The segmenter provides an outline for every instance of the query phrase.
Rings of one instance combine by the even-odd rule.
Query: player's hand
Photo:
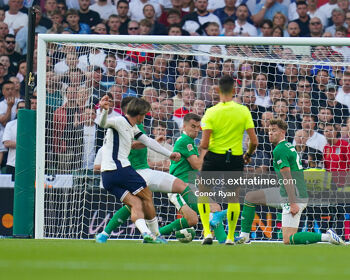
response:
[[[177,152],[173,152],[170,156],[169,158],[174,161],[177,162],[181,159],[181,154]]]
[[[162,143],[166,141],[166,137],[162,135],[159,136],[154,139],[159,143]]]
[[[105,97],[104,95],[100,101],[100,106],[103,110],[104,109],[108,111],[109,109],[109,99],[108,95],[105,95]]]
[[[299,206],[295,203],[291,203],[290,206],[290,212],[292,215],[292,216],[296,215],[299,211],[300,210]]]
[[[251,161],[251,157],[247,155],[247,154],[246,152],[243,156],[244,164],[249,164]]]
[[[15,97],[10,97],[6,98],[6,99],[8,107],[11,107],[9,108],[13,107],[14,103],[15,105]]]

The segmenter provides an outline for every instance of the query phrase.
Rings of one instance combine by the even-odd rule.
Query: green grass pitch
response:
[[[77,280],[92,279],[101,280],[118,279],[204,279],[227,279],[244,280],[249,279],[260,280],[271,279],[292,280],[313,279],[350,279],[350,266],[349,262],[350,246],[334,246],[326,244],[320,244],[304,246],[287,246],[275,243],[254,243],[250,245],[230,246],[215,244],[211,246],[203,246],[198,242],[184,244],[177,242],[171,242],[167,245],[149,244],[143,244],[138,241],[109,241],[105,244],[97,244],[90,240],[33,240],[1,239],[0,244],[0,279],[6,279],[36,280],[40,279],[53,280],[57,279],[64,280],[73,279]]]

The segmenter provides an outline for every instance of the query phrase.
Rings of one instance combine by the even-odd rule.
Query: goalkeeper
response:
[[[296,151],[294,146],[286,141],[285,137],[288,126],[282,119],[271,119],[269,129],[269,140],[275,147],[273,151],[273,167],[278,176],[280,183],[280,188],[268,188],[256,191],[251,191],[246,194],[242,215],[241,235],[235,240],[237,244],[250,243],[249,236],[252,224],[255,214],[255,208],[256,204],[282,208],[282,231],[284,244],[308,244],[320,242],[328,242],[339,245],[343,245],[346,243],[330,228],[326,234],[311,232],[297,232],[302,212],[306,208],[308,199],[307,188],[304,179],[303,171],[300,159]]]
[[[172,227],[171,231],[190,227],[196,225],[198,221],[197,213],[188,206],[191,205],[196,210],[196,198],[191,190],[186,183],[172,175],[167,173],[150,169],[147,162],[147,148],[142,143],[135,141],[132,146],[132,149],[128,158],[132,166],[145,181],[152,192],[160,192],[169,193],[169,199],[182,214],[184,218],[180,220],[177,224]],[[114,230],[127,221],[131,214],[130,207],[126,205],[117,211],[107,225],[103,232],[96,236],[96,242],[101,243],[105,243],[108,239],[113,230]],[[125,114],[128,105],[135,97],[127,97],[122,100],[121,108]],[[149,227],[157,237],[161,234],[168,234],[169,228],[161,228],[160,233],[156,227]],[[143,125],[139,123],[138,127],[144,134]],[[171,196],[170,193],[182,194]],[[153,222],[146,220],[146,224]],[[98,163],[95,160],[95,165]],[[187,201],[188,205],[184,202]]]

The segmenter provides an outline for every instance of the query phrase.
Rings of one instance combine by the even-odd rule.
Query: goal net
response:
[[[111,103],[110,117],[122,114],[120,106],[122,99],[128,96],[142,97],[151,104],[152,110],[145,118],[144,127],[147,135],[156,138],[164,135],[163,146],[170,150],[180,135],[184,115],[191,111],[203,117],[205,110],[219,102],[218,81],[224,75],[231,75],[235,80],[235,101],[247,106],[251,111],[259,141],[258,149],[245,171],[251,176],[272,172],[272,146],[268,138],[267,128],[272,117],[280,117],[288,123],[287,140],[296,145],[303,167],[308,170],[305,174],[312,200],[302,216],[299,230],[323,232],[332,226],[347,241],[350,236],[350,206],[348,202],[346,173],[349,167],[349,152],[341,146],[324,152],[324,148],[329,142],[331,128],[336,129],[335,138],[343,140],[342,145],[346,146],[349,139],[349,121],[350,66],[347,46],[349,39],[319,38],[307,41],[289,38],[220,38],[172,37],[39,35],[38,64],[37,174],[36,193],[36,238],[92,238],[104,228],[111,217],[122,205],[100,186],[100,174],[94,170],[94,161],[98,150],[103,144],[104,131],[95,122],[100,113],[98,101],[108,93]],[[281,240],[281,211],[267,207],[258,207],[251,232],[253,240]],[[154,201],[160,226],[166,225],[180,216],[165,193],[154,193]],[[112,233],[112,238],[127,239],[139,239],[140,235],[130,220]],[[169,172],[169,160],[152,151],[148,151],[148,163],[151,168]],[[245,150],[249,144],[245,136],[242,144]],[[201,224],[197,228],[197,239],[201,234]],[[199,145],[201,132],[194,142]],[[241,196],[247,191],[243,185]],[[238,221],[237,232],[241,229]]]

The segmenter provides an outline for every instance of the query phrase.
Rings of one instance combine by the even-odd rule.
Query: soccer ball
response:
[[[182,229],[175,232],[175,235],[178,240],[182,243],[188,243],[192,241],[195,236],[195,231],[193,227],[190,228]]]

